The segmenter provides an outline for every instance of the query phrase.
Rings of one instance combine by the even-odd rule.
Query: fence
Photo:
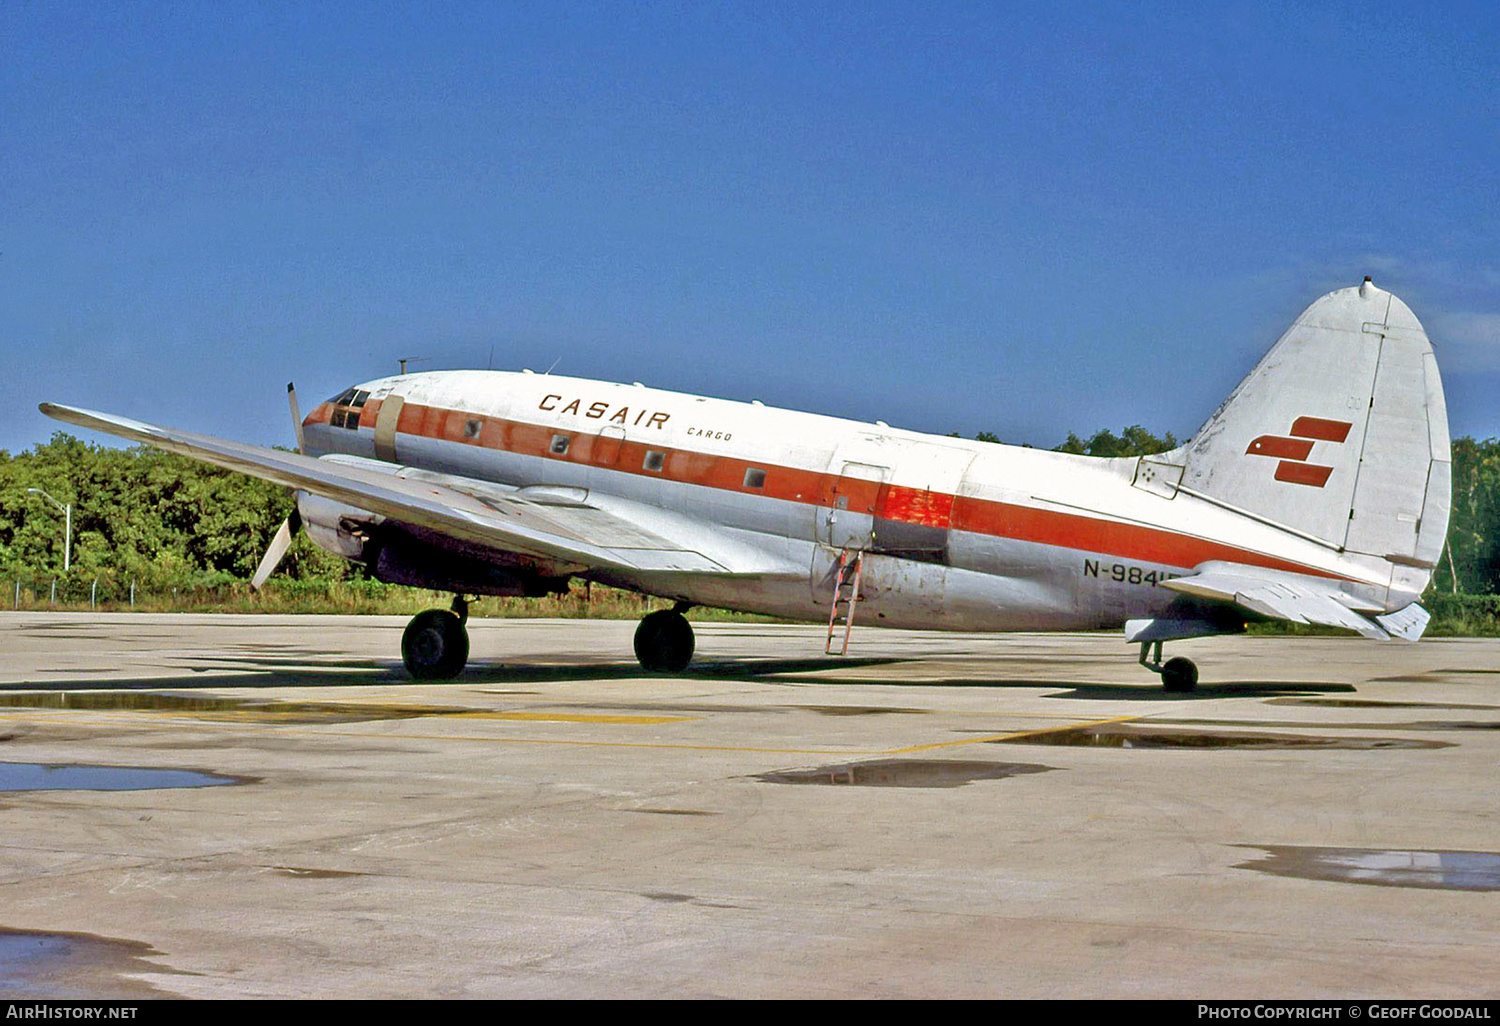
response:
[[[10,594],[12,610],[56,608],[86,608],[117,607],[132,608],[149,596],[137,578],[123,578],[112,575],[42,574],[12,576]],[[229,592],[234,585],[200,585],[188,586],[189,593],[195,596]],[[166,594],[176,598],[182,594],[182,585],[150,592],[149,599],[158,604]]]
[[[222,575],[167,583],[105,573],[103,574],[12,574],[0,579],[0,588],[7,588],[13,611],[57,610],[123,612],[199,612],[413,614],[429,608],[449,606],[452,595],[384,584],[373,580],[271,580],[262,591],[252,591],[247,581]],[[482,598],[471,601],[471,613],[476,616],[529,617],[635,618],[670,603],[607,587],[577,583],[570,593],[539,598]]]

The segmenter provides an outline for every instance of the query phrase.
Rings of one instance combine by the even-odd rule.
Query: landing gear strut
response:
[[[450,610],[435,609],[424,611],[413,618],[403,634],[402,645],[403,660],[407,670],[414,678],[424,680],[442,680],[454,678],[464,669],[469,653],[469,641],[465,625],[467,617],[467,601],[461,596],[456,596]]]
[[[691,605],[680,601],[670,610],[659,610],[643,617],[634,636],[634,651],[643,669],[655,672],[678,672],[686,668],[693,654],[695,641],[691,626],[683,615]]]
[[[1160,675],[1164,689],[1169,692],[1190,692],[1195,689],[1198,678],[1197,667],[1192,661],[1184,657],[1174,657],[1161,664],[1162,641],[1141,642],[1140,663],[1148,669]],[[1147,652],[1151,652],[1149,660]]]

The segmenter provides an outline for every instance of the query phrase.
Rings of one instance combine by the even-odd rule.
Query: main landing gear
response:
[[[464,669],[469,653],[469,639],[465,628],[469,603],[461,596],[455,596],[451,609],[431,609],[418,614],[409,622],[402,639],[403,662],[411,676],[420,680],[446,680],[454,678]],[[684,614],[692,605],[679,601],[671,610],[661,610],[648,614],[640,623],[634,636],[634,651],[642,667],[651,672],[679,672],[689,664],[696,646],[693,631]]]
[[[683,614],[692,606],[688,603],[678,601],[671,610],[659,610],[644,616],[634,635],[634,651],[642,667],[652,672],[678,672],[686,668],[693,654],[695,641],[691,626]]]
[[[467,601],[461,596],[455,596],[451,609],[434,609],[425,611],[412,618],[403,635],[402,652],[405,667],[414,678],[422,680],[444,680],[454,678],[464,669],[469,653],[469,640],[465,626],[468,609]]]
[[[1162,641],[1141,642],[1140,663],[1148,669],[1160,675],[1164,689],[1169,692],[1190,692],[1195,689],[1198,678],[1197,667],[1192,661],[1184,657],[1175,657],[1168,660],[1163,664],[1161,660]],[[1154,646],[1154,650],[1148,660],[1148,653]]]

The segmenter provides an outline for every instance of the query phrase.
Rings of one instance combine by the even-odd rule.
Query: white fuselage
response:
[[[1412,598],[1391,593],[1390,565],[1379,558],[1344,553],[1183,491],[1169,498],[1141,484],[1139,459],[1102,459],[940,436],[644,387],[528,373],[449,371],[386,378],[357,387],[369,395],[359,407],[322,403],[304,421],[307,452],[361,456],[519,488],[550,486],[652,509],[676,525],[691,524],[760,553],[769,572],[750,576],[591,572],[594,579],[689,602],[801,619],[827,619],[840,551],[865,551],[859,622],[869,625],[967,630],[1086,629],[1120,626],[1127,619],[1169,615],[1185,598],[1159,584],[1214,559],[1337,580],[1394,609]]]

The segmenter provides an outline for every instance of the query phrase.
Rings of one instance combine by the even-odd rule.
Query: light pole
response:
[[[65,514],[65,550],[64,554],[65,560],[64,571],[66,575],[70,569],[71,539],[71,503],[64,505],[42,489],[33,487],[27,489],[28,493],[38,494],[44,497]]]

